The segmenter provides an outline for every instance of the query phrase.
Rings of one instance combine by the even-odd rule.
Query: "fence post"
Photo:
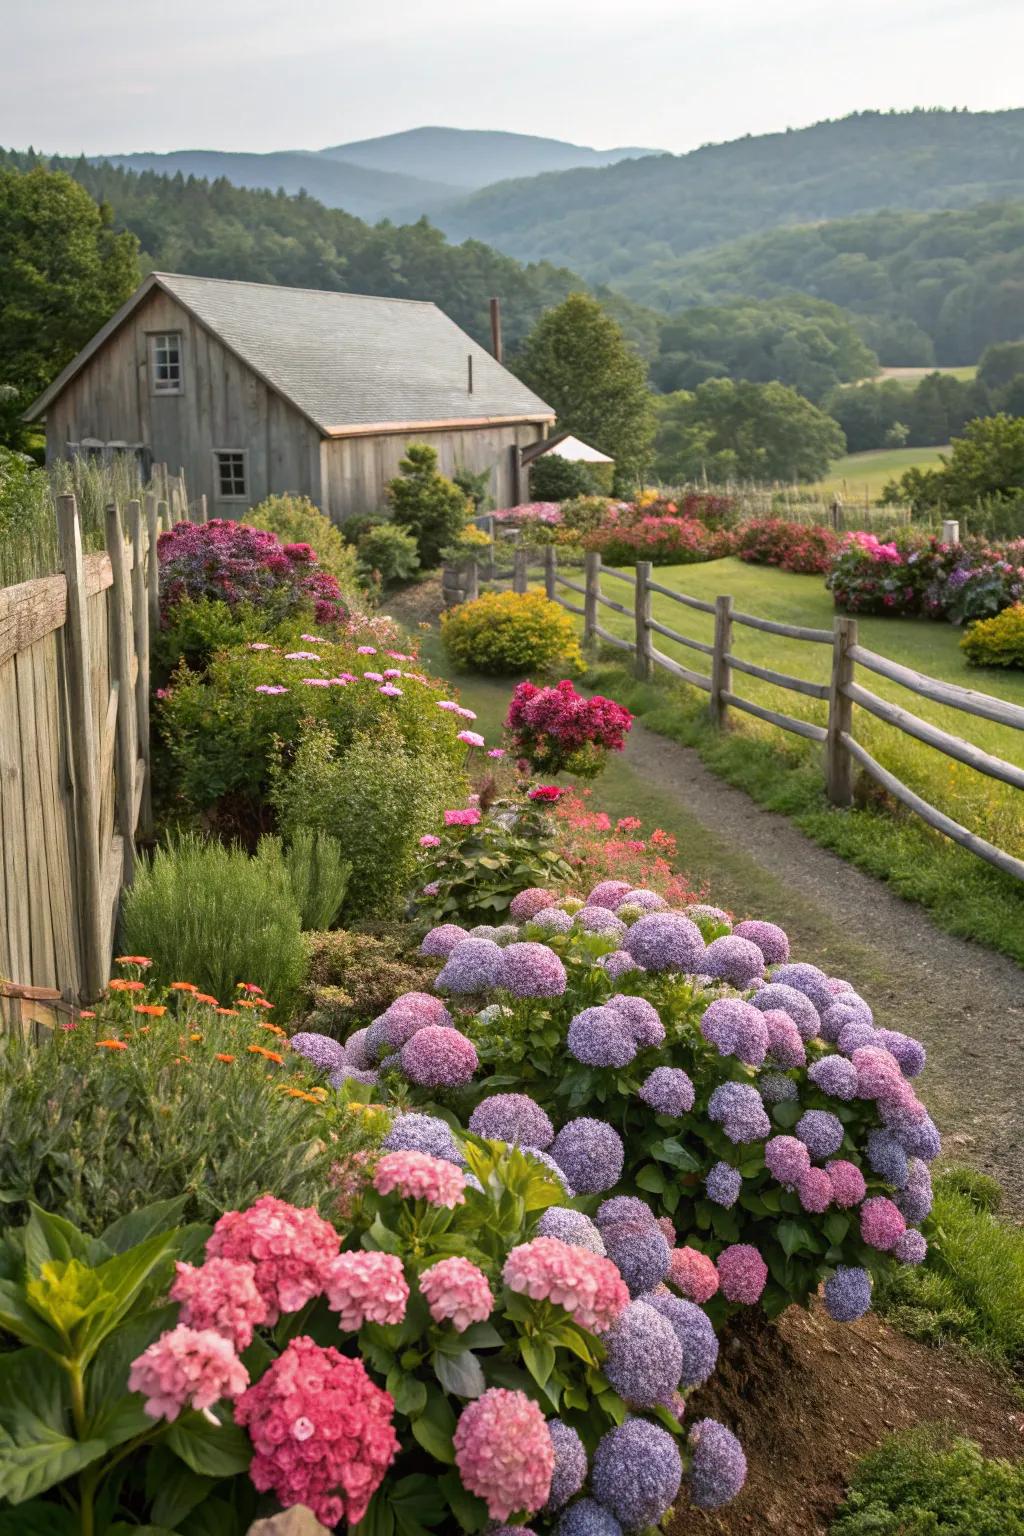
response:
[[[642,681],[651,678],[653,667],[653,645],[650,628],[652,595],[649,584],[652,570],[652,561],[638,561],[636,565],[635,610],[635,676]]]
[[[64,631],[71,757],[74,773],[74,835],[81,945],[83,994],[90,1002],[100,994],[108,979],[108,958],[103,954],[102,887],[99,841],[98,749],[92,699],[87,599],[80,523],[75,495],[65,495],[58,498],[57,516],[60,547],[67,588],[67,599]]]
[[[158,530],[158,534],[169,530],[172,525],[168,503],[166,499],[160,498],[156,504],[156,509]]]
[[[856,619],[838,615],[834,620],[832,670],[829,699],[828,734],[826,745],[826,787],[828,800],[836,806],[848,806],[852,803],[854,761],[841,738],[843,733],[850,734],[852,730],[853,703],[842,690],[853,681],[854,663],[849,654],[850,647],[857,645],[858,627]]]
[[[147,589],[146,548],[141,509],[138,499],[127,503],[129,534],[133,548],[132,591],[132,613],[137,674],[135,690],[136,737],[138,758],[142,762],[143,782],[137,827],[148,834],[151,826],[151,765],[149,707],[150,643],[149,605]]]
[[[134,815],[136,750],[133,735],[132,705],[134,701],[131,674],[132,613],[126,566],[123,526],[119,507],[113,503],[106,506],[106,534],[113,575],[111,602],[112,673],[119,686],[116,726],[116,811],[118,827],[123,841],[123,869],[125,881],[129,878],[134,858]]]
[[[522,594],[526,593],[528,588],[528,551],[526,547],[518,544],[514,551],[513,589],[514,593]]]
[[[725,726],[727,703],[723,696],[732,690],[732,669],[727,657],[731,650],[732,636],[732,619],[733,599],[731,595],[718,595],[715,604],[714,649],[712,659],[711,684],[709,711],[712,724],[720,728]]]
[[[147,538],[147,552],[146,581],[148,597],[149,625],[150,639],[158,631],[160,624],[159,601],[159,564],[157,546],[159,536],[158,503],[155,494],[147,493],[145,500],[145,511]]]
[[[197,521],[202,524],[208,523],[208,502],[206,493],[202,493],[198,500],[198,504]]]
[[[585,557],[585,583],[583,643],[585,647],[594,645],[598,615],[598,602],[600,590],[601,556],[598,551],[587,551]]]
[[[487,567],[487,579],[494,580],[496,564],[495,520],[493,515],[486,515],[482,520],[483,529],[490,538]]]
[[[468,563],[465,570],[465,580],[464,601],[476,601],[479,595],[479,569],[477,560],[473,558]]]
[[[557,585],[556,581],[557,569],[557,554],[556,547],[552,544],[544,547],[544,576],[546,597],[552,601],[556,601]]]

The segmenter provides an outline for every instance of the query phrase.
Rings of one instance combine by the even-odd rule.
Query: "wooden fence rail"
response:
[[[834,805],[851,805],[857,766],[933,828],[1015,879],[1024,880],[1024,862],[974,833],[931,805],[878,763],[854,734],[855,704],[905,734],[986,775],[1017,789],[1024,789],[1024,768],[1009,762],[883,698],[856,679],[858,667],[896,683],[917,696],[1017,730],[1024,730],[1024,707],[917,672],[859,645],[856,619],[837,615],[831,630],[783,623],[734,610],[732,596],[719,596],[713,604],[655,582],[650,562],[638,561],[634,573],[603,566],[599,553],[587,552],[582,584],[559,573],[555,546],[544,549],[544,586],[548,597],[583,620],[583,646],[592,648],[598,641],[633,654],[636,676],[646,680],[656,667],[708,694],[710,719],[720,728],[727,727],[729,710],[740,711],[823,746],[827,796]],[[832,648],[830,682],[819,683],[751,662],[735,654],[733,636],[736,625],[788,639]],[[828,704],[827,725],[820,725],[764,706],[736,692],[735,672]],[[651,595],[656,592],[682,607],[715,617],[713,645],[669,627],[651,616]],[[708,673],[688,668],[656,647],[653,637],[660,636],[711,659]],[[598,622],[601,608],[633,618],[633,639],[612,633]],[[633,587],[633,604],[622,603],[602,592],[603,575]],[[527,554],[516,548],[512,589],[527,590]],[[478,591],[477,566],[471,561],[465,587]],[[583,596],[582,606],[563,596],[564,590]]]

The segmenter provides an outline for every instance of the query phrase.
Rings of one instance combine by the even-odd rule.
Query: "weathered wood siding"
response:
[[[446,431],[399,433],[325,440],[321,448],[324,507],[336,521],[385,508],[385,485],[398,473],[398,465],[410,442],[428,443],[438,451],[440,472],[450,476],[460,467],[474,472],[491,471],[490,495],[497,507],[510,505],[516,493],[513,481],[512,449],[536,441],[542,430],[538,424],[527,422],[511,426],[488,426]]]
[[[52,403],[47,414],[47,459],[65,457],[68,444],[91,440],[146,444],[154,461],[184,468],[191,495],[207,495],[210,516],[236,516],[271,493],[292,492],[320,499],[320,439],[317,430],[165,292],[153,291]],[[148,335],[173,330],[182,336],[183,393],[154,396],[149,381]],[[240,450],[247,452],[247,496],[244,501],[220,499],[214,469],[214,450]]]

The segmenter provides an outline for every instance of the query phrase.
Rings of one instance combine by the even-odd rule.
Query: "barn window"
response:
[[[179,394],[183,392],[183,375],[181,333],[155,333],[150,338],[152,393],[157,394]]]
[[[245,499],[247,495],[246,472],[246,455],[244,450],[219,450],[214,453],[216,472],[217,499],[226,500],[234,500]]]

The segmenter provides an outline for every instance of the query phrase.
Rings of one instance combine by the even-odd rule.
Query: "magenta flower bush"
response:
[[[172,609],[185,600],[217,599],[233,608],[243,603],[260,607],[268,626],[308,609],[319,626],[345,622],[349,611],[336,578],[319,567],[316,554],[308,544],[281,544],[275,534],[230,520],[214,519],[202,525],[182,521],[161,535],[158,544],[161,615],[165,624]]]

